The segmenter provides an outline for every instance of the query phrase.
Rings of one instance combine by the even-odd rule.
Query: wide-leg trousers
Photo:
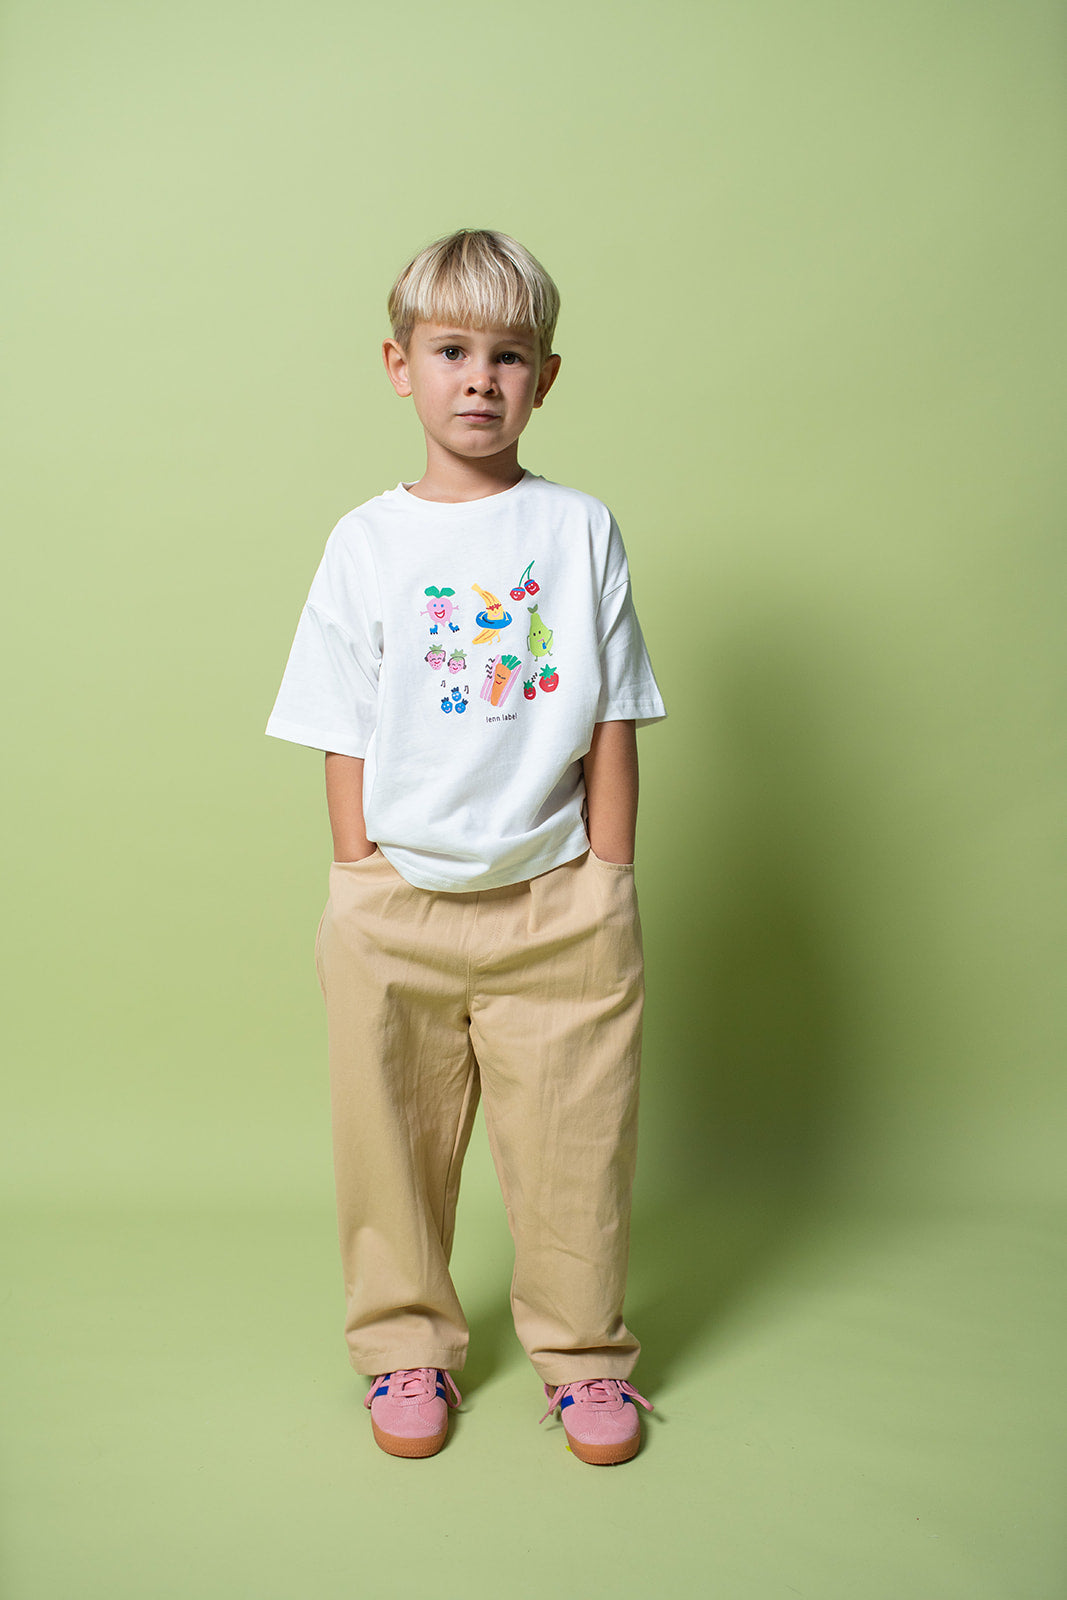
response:
[[[459,1370],[467,1356],[468,1328],[449,1272],[460,1172],[480,1097],[516,1253],[511,1299],[516,1332],[541,1379],[553,1385],[593,1377],[627,1377],[640,1348],[623,1321],[644,993],[641,931],[633,866],[604,862],[590,851],[535,878],[495,889],[455,893],[414,888],[378,850],[356,863],[335,863],[316,943],[316,964],[327,1007],[335,1169],[349,1354],[355,1370],[368,1374],[425,1366]]]

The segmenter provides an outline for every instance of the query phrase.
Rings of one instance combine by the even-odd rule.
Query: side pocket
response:
[[[354,870],[382,858],[380,848],[376,845],[373,851],[363,857],[350,861],[341,861],[335,860],[330,864],[334,867],[340,867],[349,870]]]
[[[589,852],[590,859],[600,866],[612,872],[627,874],[633,874],[635,870],[635,862],[624,863],[607,861],[595,854],[590,847]]]
[[[314,953],[315,967],[321,991],[325,1000],[326,992],[323,955],[323,939],[325,922],[329,909],[329,902],[327,902],[319,921],[315,939]]]

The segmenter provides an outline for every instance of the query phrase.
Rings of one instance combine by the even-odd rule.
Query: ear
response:
[[[561,362],[560,354],[551,354],[542,366],[538,381],[534,402],[534,408],[539,408],[557,376]]]
[[[393,338],[388,338],[383,342],[382,351],[384,362],[389,379],[398,395],[402,397],[410,397],[412,390],[408,375],[408,358],[402,346]]]

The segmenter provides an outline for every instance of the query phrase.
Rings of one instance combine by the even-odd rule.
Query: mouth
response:
[[[459,414],[463,419],[478,422],[491,422],[499,419],[499,414],[495,413],[479,411],[468,411]]]

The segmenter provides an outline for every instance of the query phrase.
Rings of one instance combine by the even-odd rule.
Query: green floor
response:
[[[332,1600],[350,1596],[525,1597],[710,1594],[728,1600],[903,1600],[1057,1600],[1064,1594],[1063,1239],[1043,1214],[815,1215],[718,1202],[697,1215],[640,1213],[632,1277],[631,1320],[646,1343],[638,1378],[657,1406],[639,1459],[621,1469],[588,1469],[568,1455],[558,1423],[536,1427],[542,1402],[506,1318],[507,1245],[480,1150],[476,1148],[454,1267],[474,1328],[462,1406],[447,1449],[431,1462],[398,1462],[376,1451],[338,1336],[338,1290],[329,1204],[280,1209],[74,1208],[16,1215],[8,1253],[4,1600]]]

